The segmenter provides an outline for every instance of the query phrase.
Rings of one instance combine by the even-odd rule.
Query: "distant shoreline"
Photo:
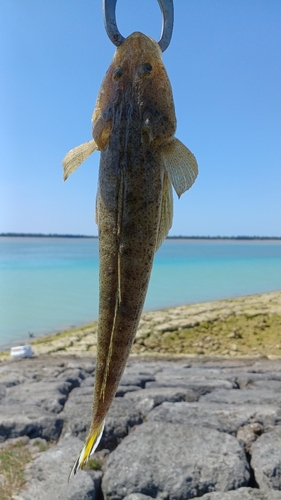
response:
[[[256,240],[281,240],[281,236],[219,236],[169,236],[165,239],[174,240],[237,240],[242,241],[244,240],[249,241]],[[49,234],[37,233],[12,233],[0,233],[0,237],[19,237],[50,238],[60,238],[83,239],[98,239],[98,236],[66,234],[61,234],[53,233]]]

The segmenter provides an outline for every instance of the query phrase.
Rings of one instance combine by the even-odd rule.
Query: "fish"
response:
[[[96,220],[98,227],[100,268],[98,333],[92,422],[83,447],[73,466],[70,477],[85,465],[99,444],[105,424],[105,418],[118,388],[137,330],[147,291],[155,253],[167,235],[172,225],[173,213],[173,202],[172,185],[179,197],[193,185],[198,173],[197,161],[189,149],[174,136],[176,129],[176,116],[171,85],[162,60],[162,53],[157,41],[139,32],[134,32],[124,40],[117,50],[102,82],[92,118],[92,133],[93,139],[71,150],[63,159],[64,179],[77,169],[86,158],[96,150],[100,150],[100,162],[96,204]]]

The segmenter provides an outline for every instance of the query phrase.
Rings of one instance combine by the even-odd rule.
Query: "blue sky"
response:
[[[172,41],[163,58],[173,89],[178,124],[176,136],[196,155],[199,166],[199,175],[193,187],[178,200],[174,197],[174,220],[170,235],[236,236],[241,235],[281,236],[281,0],[174,0],[175,21]],[[70,148],[91,139],[91,117],[100,85],[115,50],[104,29],[101,0],[2,0],[0,24],[0,148],[1,152],[0,175],[0,232],[25,232],[97,234],[94,211],[100,153],[95,153],[63,184],[61,161]],[[161,26],[160,11],[156,0],[117,0],[118,27],[124,36],[138,30],[158,40]]]

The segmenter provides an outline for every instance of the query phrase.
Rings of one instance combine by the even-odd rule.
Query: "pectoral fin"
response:
[[[64,158],[62,162],[63,167],[64,171],[64,180],[66,180],[70,174],[76,170],[98,147],[94,139],[91,140],[76,147],[69,151]]]
[[[156,252],[166,237],[172,225],[173,215],[173,198],[171,184],[170,180],[167,173],[164,173],[163,184],[162,199],[160,221],[159,225],[158,236],[156,246]]]
[[[189,149],[180,141],[175,138],[173,140],[163,146],[162,150],[165,168],[169,176],[171,182],[178,196],[179,197],[193,185],[198,173],[198,167],[196,159]]]

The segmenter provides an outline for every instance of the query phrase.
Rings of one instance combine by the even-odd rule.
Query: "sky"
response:
[[[200,173],[194,185],[179,200],[174,195],[174,219],[170,235],[217,236],[281,236],[281,0],[174,0],[175,17],[173,36],[169,47],[162,55],[172,85],[177,119],[177,136],[196,156]],[[107,36],[103,23],[102,0],[0,0],[0,232],[80,234],[97,235],[94,212],[100,153],[96,152],[63,184],[61,160],[70,149],[91,139],[91,117],[101,82],[116,49]],[[125,37],[135,31],[140,31],[158,40],[161,29],[161,15],[157,0],[117,0],[117,18],[119,30]]]

